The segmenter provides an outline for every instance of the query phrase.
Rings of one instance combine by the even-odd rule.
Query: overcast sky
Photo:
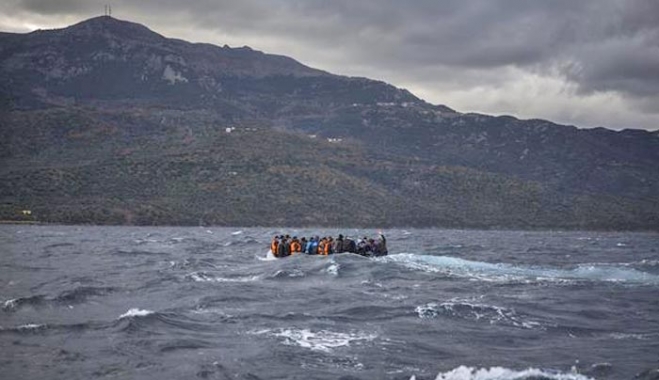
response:
[[[257,50],[290,56],[307,65],[334,73],[382,80],[407,89],[431,103],[447,105],[461,112],[478,112],[496,115],[509,114],[522,118],[542,118],[565,124],[590,127],[659,129],[659,0],[262,0],[104,0],[3,0],[0,4],[0,31],[20,32],[66,26],[104,13],[104,4],[111,4],[115,18],[138,22],[165,36],[236,47],[247,45]]]

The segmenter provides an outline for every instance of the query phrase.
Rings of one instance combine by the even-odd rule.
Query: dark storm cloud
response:
[[[179,37],[167,31],[189,30],[188,37],[201,32],[247,40],[256,49],[285,54],[339,73],[349,72],[374,77],[371,73],[420,87],[426,82],[441,88],[462,86],[469,87],[486,80],[492,86],[515,80],[510,72],[520,72],[563,80],[583,97],[605,93],[614,93],[645,110],[658,109],[659,79],[659,1],[651,0],[419,0],[408,2],[397,0],[197,0],[182,3],[178,0],[145,1],[123,0],[8,0],[1,8],[23,14],[72,14],[84,17],[101,14],[105,3],[111,4],[117,17],[144,23],[165,35]],[[220,45],[224,41],[211,41]]]
[[[190,16],[190,21],[202,28],[291,39],[312,48],[334,51],[337,60],[355,61],[364,66],[375,65],[391,70],[414,70],[419,67],[453,67],[461,69],[494,69],[507,66],[514,66],[542,72],[556,72],[578,85],[581,92],[616,91],[629,95],[643,97],[659,93],[659,2],[651,0],[621,1],[602,0],[580,1],[531,1],[525,0],[431,1],[421,0],[403,4],[399,0],[358,1],[340,0],[328,1],[310,0],[248,1],[196,1],[186,5],[183,12]],[[159,9],[170,12],[173,17],[181,11],[180,1],[159,2]]]
[[[94,2],[75,0],[21,0],[17,2],[22,9],[24,10],[46,15],[51,14],[56,14],[79,13],[91,11],[97,6]]]

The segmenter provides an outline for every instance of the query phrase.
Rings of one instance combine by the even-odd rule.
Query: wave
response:
[[[156,239],[146,238],[144,239],[134,239],[133,242],[137,245],[142,245],[154,243],[160,243],[161,241]]]
[[[5,328],[0,326],[0,332],[17,332],[21,333],[30,332],[34,332],[42,330],[48,328],[48,325],[44,324],[26,324],[18,326]]]
[[[238,248],[247,246],[262,245],[259,241],[251,237],[245,236],[245,237],[239,240],[232,240],[222,243],[222,247],[226,248],[230,247],[234,248]]]
[[[199,315],[211,314],[227,320],[236,317],[233,315],[226,313],[224,308],[216,307],[207,307],[199,306],[194,309],[190,310],[190,314]]]
[[[306,329],[278,329],[274,330],[267,329],[263,330],[250,332],[250,334],[259,335],[265,334],[281,338],[284,338],[284,344],[289,345],[295,345],[316,351],[329,352],[337,348],[349,346],[352,344],[360,344],[371,341],[377,338],[377,335],[360,332],[341,333],[323,330],[313,331]]]
[[[43,248],[44,254],[42,257],[49,257],[55,253],[64,253],[62,254],[71,253],[77,253],[71,248],[76,246],[72,243],[56,243],[48,245]]]
[[[375,259],[379,261],[397,263],[409,268],[426,272],[440,273],[452,276],[473,278],[484,281],[503,282],[564,282],[587,281],[615,282],[642,285],[659,285],[659,276],[631,268],[613,265],[591,264],[584,264],[571,269],[545,268],[518,266],[502,263],[497,264],[485,262],[473,261],[447,256],[418,255],[406,253],[402,253]]]
[[[194,272],[187,275],[185,277],[197,282],[252,282],[261,280],[259,275],[252,276],[248,276],[226,277],[219,277],[208,274],[204,272]]]
[[[148,316],[153,314],[156,312],[149,310],[135,308],[131,308],[125,313],[119,316],[119,320],[127,318],[142,317]]]
[[[146,309],[132,308],[118,317],[112,324],[114,328],[125,333],[160,333],[174,329],[180,331],[208,332],[213,324],[218,322],[218,316],[213,317],[211,322],[198,319],[200,313],[190,313],[189,309],[174,310],[166,311],[154,311]],[[232,318],[225,316],[220,316],[219,321],[227,321]]]
[[[339,263],[333,260],[332,260],[330,265],[327,267],[326,272],[334,276],[338,276],[340,267]]]
[[[42,295],[33,295],[35,296],[22,297],[6,300],[3,304],[2,309],[6,311],[14,311],[22,306],[27,305],[35,306],[43,303],[46,298]]]
[[[644,334],[640,333],[617,333],[612,333],[606,334],[606,338],[617,340],[650,340],[659,338],[659,333],[648,333]]]
[[[271,250],[268,250],[265,256],[266,257],[259,257],[259,260],[264,261],[273,261],[278,260],[278,258],[274,256],[274,255]]]
[[[143,250],[127,250],[119,249],[112,252],[111,253],[112,255],[123,256],[128,256],[132,257],[141,255],[152,256],[156,256],[169,255],[169,253],[165,252],[159,252]]]
[[[543,325],[539,322],[531,320],[518,314],[515,310],[497,306],[477,303],[466,300],[453,299],[442,303],[430,303],[423,305],[417,306],[415,310],[420,319],[433,319],[441,315],[463,319],[479,321],[485,321],[491,324],[497,324],[510,326],[527,329],[544,329]]]
[[[91,330],[102,330],[112,326],[112,324],[104,321],[85,321],[87,322],[69,323],[60,324],[54,323],[43,324],[31,323],[25,324],[13,327],[0,327],[0,333],[32,334],[55,333],[62,333],[67,334],[73,332],[77,332]]]
[[[403,318],[410,315],[410,311],[407,305],[394,306],[388,305],[352,305],[346,308],[336,310],[327,316],[336,321],[346,322],[350,322],[354,321],[359,322],[369,322],[379,320],[392,320],[398,318]]]
[[[653,269],[655,268],[659,268],[659,260],[655,259],[642,259],[642,260],[634,262],[625,265],[630,265],[634,266],[645,267]]]
[[[170,340],[158,344],[158,348],[159,352],[163,353],[182,350],[191,350],[211,348],[215,346],[215,344],[204,340],[196,339],[173,339],[175,340]]]
[[[273,274],[268,277],[269,278],[275,279],[288,278],[295,278],[304,277],[307,275],[301,269],[297,268],[293,268],[291,269],[279,270],[277,271]]]
[[[140,331],[150,331],[157,330],[158,319],[163,315],[159,313],[148,309],[132,308],[119,316],[114,322],[113,326],[118,329],[118,330],[128,334]]]
[[[42,295],[35,295],[7,300],[3,303],[2,308],[5,311],[15,311],[25,306],[31,306],[36,307],[45,304],[65,304],[67,305],[83,303],[90,297],[107,295],[117,290],[116,288],[110,287],[100,287],[84,286],[82,287],[78,287],[71,290],[66,290],[54,297],[49,297]]]
[[[71,304],[72,303],[80,303],[85,301],[88,297],[97,296],[103,296],[107,295],[116,291],[116,288],[110,287],[97,287],[85,286],[83,287],[79,287],[72,290],[68,290],[61,293],[55,298],[55,301]]]
[[[531,368],[519,371],[502,367],[478,368],[461,366],[447,372],[438,374],[435,380],[499,380],[503,379],[510,380],[593,380],[592,378],[576,373],[553,372],[534,368]]]

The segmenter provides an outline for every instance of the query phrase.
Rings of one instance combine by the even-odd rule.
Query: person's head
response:
[[[342,240],[344,237],[341,233],[340,235],[339,233],[338,240]]]

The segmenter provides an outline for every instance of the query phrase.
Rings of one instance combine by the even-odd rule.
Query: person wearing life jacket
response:
[[[300,240],[300,252],[302,253],[306,253],[306,248],[308,243],[306,237],[302,237]]]
[[[274,237],[272,240],[270,247],[271,253],[272,251],[273,256],[278,257],[278,248],[280,236],[274,236]]]
[[[313,244],[314,239],[313,236],[309,238],[309,239],[304,247],[304,253],[308,255],[312,254],[311,253],[311,249]]]
[[[369,237],[368,242],[366,248],[367,256],[374,256],[375,254],[374,249],[376,248],[374,239],[370,238]]]
[[[375,251],[375,256],[385,256],[389,253],[388,252],[386,244],[386,240],[385,236],[381,233],[378,235],[380,236],[378,240],[375,244],[377,248]]]
[[[286,257],[290,255],[290,244],[288,241],[286,237],[283,237],[279,243],[277,249],[277,257],[280,258]]]
[[[327,255],[334,254],[335,252],[333,248],[334,248],[334,241],[332,237],[330,237],[332,236],[328,237],[325,247],[324,254]]]
[[[321,238],[318,244],[318,248],[317,253],[320,255],[325,255],[327,242],[327,238],[326,237],[322,237],[324,238]]]
[[[292,255],[300,253],[302,251],[302,247],[300,242],[297,237],[298,236],[294,236],[291,241],[290,244],[290,254]]]
[[[345,238],[343,243],[345,251],[351,253],[357,253],[357,247],[356,243],[353,239],[349,238]]]
[[[362,237],[364,238],[360,239],[357,245],[357,253],[364,256],[368,255],[370,252],[370,248],[369,246],[367,237]]]
[[[334,245],[333,249],[335,253],[342,253],[346,251],[344,247],[344,238],[342,234],[339,234],[338,237],[334,243]]]
[[[320,241],[319,236],[315,236],[315,237],[311,239],[310,244],[309,250],[308,254],[313,255],[315,255],[319,253],[319,249],[318,249]]]

